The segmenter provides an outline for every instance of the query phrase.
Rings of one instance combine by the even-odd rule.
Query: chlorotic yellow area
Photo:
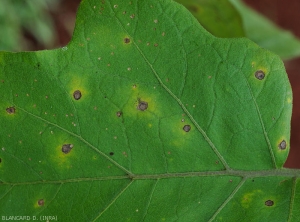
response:
[[[292,99],[291,98],[287,98],[287,103],[290,104],[292,103]]]
[[[33,207],[35,208],[35,209],[43,207],[43,206],[38,205],[38,200],[42,199],[40,198],[36,198],[32,200],[34,201]],[[45,204],[47,200],[43,198],[44,202]]]
[[[254,70],[256,71],[260,70],[263,71],[266,76],[269,74],[269,71],[266,67],[262,66],[257,66],[257,64],[254,60],[251,64],[252,68],[256,69]],[[254,74],[253,77],[255,78]]]
[[[77,102],[84,101],[85,97],[89,94],[89,92],[86,88],[86,82],[84,77],[79,78],[79,76],[78,75],[74,75],[74,76],[70,82],[67,87],[69,90],[69,94],[72,98],[74,101],[73,94],[76,90],[78,90],[80,91],[82,96],[81,97]],[[73,76],[72,74],[69,75]]]
[[[51,155],[50,155],[49,159],[54,162],[54,167],[56,167],[58,169],[69,169],[72,164],[70,163],[73,158],[76,154],[76,151],[78,148],[74,142],[70,140],[66,140],[58,137],[57,136],[56,134],[56,144],[58,144],[54,147],[52,148],[55,150],[50,150]],[[72,144],[73,146],[69,153],[66,153],[62,152],[62,146],[65,144]]]
[[[137,84],[132,85],[127,87],[129,88],[125,89],[123,88],[122,90],[126,90],[130,90],[130,96],[127,103],[124,107],[123,111],[124,115],[129,116],[134,116],[153,117],[153,115],[160,116],[160,114],[161,110],[156,96],[154,92],[150,92],[144,88]],[[148,106],[146,110],[142,111],[138,109],[138,106],[140,102],[147,102]],[[123,94],[121,90],[120,89],[120,95],[122,95]],[[153,127],[150,123],[149,127]]]
[[[195,126],[191,123],[189,121],[181,122],[180,119],[178,121],[174,123],[175,124],[171,127],[172,131],[172,135],[173,134],[175,139],[171,140],[171,145],[179,148],[183,148],[185,147],[184,144],[186,144],[188,140],[194,136],[195,128]],[[191,127],[190,131],[188,132],[184,131],[184,129],[183,129],[185,125],[190,125]]]
[[[261,196],[263,192],[260,190],[253,190],[255,191],[244,194],[241,200],[241,204],[243,208],[249,208],[249,207],[251,204],[255,196]]]
[[[280,137],[276,142],[275,146],[276,148],[276,152],[279,153],[287,153],[285,152],[289,151],[289,146],[288,141],[286,141],[287,140],[283,137]],[[286,149],[281,149],[279,148],[280,144],[283,140],[285,140],[286,144]]]
[[[269,73],[269,70],[265,67],[263,67],[259,66],[257,69],[257,71],[260,70],[264,72],[264,73],[266,77]]]

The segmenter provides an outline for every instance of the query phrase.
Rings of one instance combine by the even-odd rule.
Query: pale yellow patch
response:
[[[190,138],[196,135],[193,135],[195,131],[195,126],[186,119],[185,120],[184,122],[180,121],[179,122],[180,118],[178,118],[178,121],[171,127],[172,129],[172,134],[173,134],[175,139],[171,140],[171,145],[175,147],[181,148],[186,147],[184,144],[187,144],[189,138]],[[191,128],[189,132],[184,131],[184,129],[183,129],[185,125],[190,125]]]
[[[62,138],[57,138],[57,144],[53,149],[55,150],[49,150],[50,155],[49,159],[55,163],[54,166],[55,166],[59,169],[70,169],[72,164],[71,161],[76,154],[76,150],[80,147],[78,145],[74,144],[74,142],[70,140],[60,139]],[[73,146],[70,152],[66,154],[67,153],[62,152],[62,146],[65,144],[72,144]]]
[[[45,206],[46,200],[47,199],[43,199],[44,203],[45,204],[40,206],[38,203],[38,201],[42,199],[40,196],[39,197],[34,199],[33,202],[34,200],[33,207],[36,208],[40,208],[44,206]]]
[[[144,88],[143,88],[137,84],[130,85],[127,89],[131,91],[131,94],[129,98],[127,103],[124,108],[124,115],[129,116],[137,116],[135,115],[146,117],[153,117],[153,115],[155,115],[159,116],[161,112],[161,111],[156,95],[154,95],[158,92],[154,91],[150,92],[150,91]],[[139,102],[145,102],[149,105],[148,106],[146,110],[142,111],[138,109]],[[124,87],[122,90],[125,90]],[[120,94],[122,94],[121,90]]]
[[[258,196],[259,195],[260,197],[263,192],[260,190],[253,190],[255,191],[251,192],[244,194],[244,195],[241,200],[241,203],[242,207],[246,208],[250,208],[249,207],[251,204],[253,200],[254,196]]]
[[[73,77],[73,78],[67,86],[69,90],[68,89],[69,94],[72,98],[74,101],[73,93],[77,90],[79,90],[80,91],[82,96],[81,97],[77,102],[82,101],[86,98],[85,97],[89,94],[89,92],[85,87],[86,83],[85,83],[86,81],[84,77],[80,78],[78,77],[80,76],[75,76],[77,77]]]
[[[277,140],[275,145],[276,149],[276,152],[279,153],[287,153],[285,152],[289,151],[289,146],[288,141],[286,141],[286,137],[285,139],[283,136],[281,137]],[[286,149],[280,149],[279,147],[281,143],[283,140],[287,143],[286,144]]]

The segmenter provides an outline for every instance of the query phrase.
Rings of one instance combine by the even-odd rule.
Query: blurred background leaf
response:
[[[282,59],[287,60],[300,56],[300,41],[290,32],[278,27],[275,24],[265,17],[249,7],[240,0],[175,0],[179,3],[185,6],[195,17],[204,28],[212,34],[218,37],[228,38],[237,37],[247,37],[263,48],[267,49],[279,55]]]
[[[208,31],[212,34],[218,37],[241,37],[245,36],[243,26],[243,22],[239,12],[228,0],[175,0],[179,3],[185,6],[197,19],[202,26]]]
[[[255,42],[262,47],[270,50],[279,55],[282,59],[286,60],[294,58],[300,56],[300,41],[289,31],[280,28],[271,21],[246,5],[242,1],[238,0],[229,0],[236,8],[239,12],[242,18],[245,32],[245,36]]]
[[[42,46],[45,48],[50,48],[54,46],[56,36],[54,24],[50,12],[56,10],[58,6],[59,0],[1,0],[0,15],[0,28],[1,32],[0,37],[0,50],[9,51],[19,51],[30,50],[32,47],[32,42],[37,42],[35,43]]]

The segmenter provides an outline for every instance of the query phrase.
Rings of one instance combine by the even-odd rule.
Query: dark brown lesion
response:
[[[278,147],[280,150],[285,150],[287,146],[287,144],[285,140],[282,140],[280,144],[279,143]]]
[[[274,205],[274,201],[270,200],[266,200],[268,201],[265,201],[265,205],[269,207]]]
[[[183,128],[183,129],[185,132],[189,132],[191,130],[191,126],[189,125],[185,125]]]
[[[76,101],[77,100],[81,99],[82,95],[81,91],[80,90],[76,90],[75,92],[74,90],[73,97]]]
[[[44,205],[44,201],[45,200],[42,199],[38,200],[38,204],[39,206],[43,206]]]
[[[15,107],[8,107],[7,109],[6,107],[6,112],[9,114],[14,114],[16,111]]]
[[[265,73],[261,70],[259,70],[255,72],[255,77],[259,80],[263,80],[265,77]]]
[[[74,144],[64,144],[62,147],[62,152],[66,154],[68,154],[74,146],[72,145]]]
[[[148,106],[148,103],[145,101],[143,101],[139,99],[138,102],[138,104],[137,109],[141,111],[143,111],[147,110]]]
[[[124,42],[125,44],[129,44],[131,42],[130,38],[124,38]]]

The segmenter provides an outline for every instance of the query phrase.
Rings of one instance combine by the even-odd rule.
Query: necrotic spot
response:
[[[77,91],[74,91],[73,96],[75,100],[79,100],[82,96],[81,92],[79,90],[75,90]]]
[[[64,144],[62,147],[62,152],[66,154],[68,154],[71,150],[73,148],[73,144]]]
[[[285,140],[283,140],[279,145],[278,147],[280,148],[278,149],[285,150],[287,145]]]
[[[43,206],[44,205],[44,201],[45,200],[42,199],[38,200],[38,204],[39,206]]]
[[[122,116],[122,112],[120,111],[119,111],[116,113],[117,117],[121,117]]]
[[[183,129],[185,132],[189,132],[191,130],[191,126],[189,125],[185,125],[183,128]]]
[[[265,76],[265,73],[261,70],[259,70],[255,72],[255,77],[259,80],[263,80]]]
[[[137,107],[138,110],[145,111],[148,107],[148,103],[144,101],[139,101],[139,103]]]
[[[6,112],[9,114],[14,114],[15,112],[15,108],[13,107],[8,107],[7,109],[6,107]]]
[[[129,42],[130,44],[130,39],[128,38],[124,38],[124,43],[128,44]]]
[[[265,203],[265,205],[269,207],[274,205],[274,201],[270,200],[267,200]]]
[[[114,152],[112,152],[108,153],[112,156],[114,155]]]

